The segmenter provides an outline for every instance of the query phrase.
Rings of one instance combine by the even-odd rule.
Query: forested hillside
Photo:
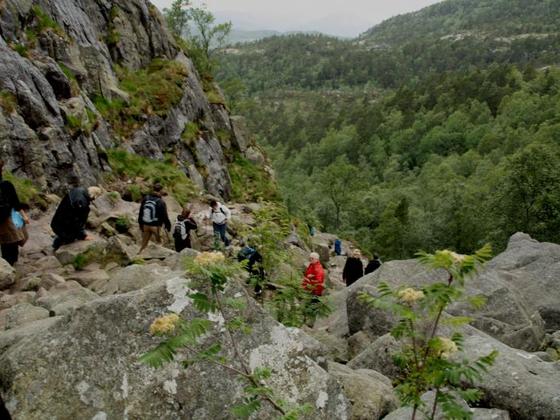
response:
[[[560,72],[555,65],[559,62],[559,3],[546,1],[530,2],[447,1],[418,12],[388,20],[352,42],[320,36],[275,37],[237,49],[223,58],[222,81],[239,77],[247,88],[244,95],[232,90],[235,107],[249,118],[250,127],[270,150],[289,209],[310,222],[359,241],[362,247],[388,258],[410,257],[416,250],[449,247],[465,253],[488,241],[502,250],[509,235],[522,230],[541,240],[560,242]]]
[[[531,63],[536,67],[560,63],[560,3],[556,1],[532,1],[448,0],[417,12],[392,18],[373,28],[356,40],[342,40],[321,35],[304,35],[278,36],[231,48],[223,55],[219,77],[225,80],[237,77],[242,79],[250,93],[277,88],[326,89],[348,87],[360,88],[364,85],[385,88],[394,88],[412,79],[423,78],[426,74],[468,69],[472,66],[485,67],[492,63],[514,63],[523,66]]]

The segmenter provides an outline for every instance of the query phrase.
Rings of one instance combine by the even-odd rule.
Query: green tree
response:
[[[178,37],[182,37],[186,35],[188,31],[188,26],[190,18],[189,13],[189,9],[191,6],[190,0],[174,0],[170,7],[171,8],[163,8],[163,13],[167,23],[168,27],[174,35]]]
[[[195,45],[204,55],[209,60],[210,60],[212,53],[216,50],[223,47],[232,28],[232,23],[228,22],[219,24],[215,24],[215,16],[207,10],[202,8],[192,8],[189,14],[194,28],[194,32],[192,37],[192,41]]]

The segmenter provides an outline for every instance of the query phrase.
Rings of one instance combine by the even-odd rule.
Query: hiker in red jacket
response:
[[[302,287],[310,292],[315,296],[319,297],[322,296],[324,289],[324,270],[319,260],[319,255],[313,251],[309,256],[310,262],[305,272],[304,278],[302,283]]]

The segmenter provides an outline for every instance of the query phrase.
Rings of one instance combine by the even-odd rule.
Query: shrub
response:
[[[253,202],[261,200],[268,201],[279,202],[281,198],[276,185],[264,168],[253,163],[240,155],[236,155],[233,161],[229,166],[229,171],[232,182],[232,199],[239,202]]]
[[[380,283],[378,296],[374,297],[365,292],[360,295],[361,299],[374,307],[391,311],[400,319],[390,333],[401,343],[401,351],[394,356],[394,362],[402,374],[397,383],[396,390],[403,405],[413,407],[412,420],[419,411],[432,420],[440,403],[446,418],[470,419],[473,415],[464,409],[456,399],[457,395],[468,402],[477,402],[482,396],[479,390],[470,387],[475,380],[480,380],[483,374],[493,363],[497,355],[496,350],[474,361],[454,358],[453,354],[462,350],[463,338],[459,332],[451,332],[450,337],[446,337],[439,327],[444,323],[452,330],[471,321],[469,317],[453,317],[444,315],[446,308],[462,296],[465,279],[477,271],[479,266],[491,258],[491,248],[487,245],[472,255],[460,255],[447,250],[437,252],[433,254],[420,253],[420,262],[432,269],[445,270],[448,276],[446,282],[436,282],[428,285],[419,290],[409,287],[403,287],[393,290],[384,282]],[[426,407],[421,395],[430,390],[436,391],[432,407]],[[475,308],[484,304],[479,298],[470,301]]]
[[[122,217],[117,218],[115,222],[115,229],[120,233],[126,233],[129,231],[131,224],[129,219],[125,216],[120,216]]]

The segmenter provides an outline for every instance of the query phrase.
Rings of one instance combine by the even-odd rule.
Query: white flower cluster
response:
[[[440,357],[444,359],[448,359],[451,355],[457,352],[458,350],[456,343],[450,339],[445,337],[438,337],[441,347],[440,353]]]
[[[423,292],[412,288],[404,288],[406,289],[400,290],[397,294],[397,295],[401,301],[405,303],[412,304],[419,300],[424,298],[425,296]]]
[[[170,314],[156,318],[153,322],[150,327],[150,333],[153,335],[158,335],[167,334],[173,332],[179,320],[179,316],[174,313]]]
[[[454,264],[459,264],[463,262],[466,256],[467,255],[461,254],[459,254],[455,252],[447,250],[441,251],[443,254],[448,255],[449,255],[453,261]]]

